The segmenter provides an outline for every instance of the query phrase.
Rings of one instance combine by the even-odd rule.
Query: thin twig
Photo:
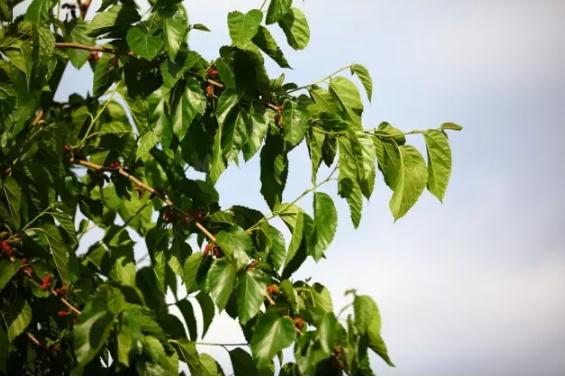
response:
[[[332,180],[334,173],[337,171],[338,165],[336,165],[329,175],[322,181],[316,184],[312,187],[306,190],[299,196],[291,202],[287,204],[281,209],[277,211],[273,211],[269,216],[264,217],[258,221],[253,225],[244,232],[249,233],[255,229],[259,227],[259,225],[272,219],[282,214],[290,208],[300,200],[308,194],[318,189],[319,187]]]
[[[101,52],[108,53],[116,55],[133,56],[135,55],[133,51],[120,51],[113,48],[103,46],[95,45],[86,45],[78,43],[72,42],[57,42],[54,47],[61,49],[77,49],[90,51],[95,52]]]
[[[287,91],[287,95],[288,94],[304,89],[307,89],[317,84],[324,82],[329,79],[341,72],[351,67],[351,65],[347,65],[339,69],[333,73],[313,83],[298,87],[294,89]]]
[[[200,342],[195,342],[196,345],[210,346],[225,347],[232,347],[243,346],[247,346],[250,344],[246,343],[218,343]]]
[[[30,332],[28,331],[26,334],[29,340],[38,347],[43,347],[42,343]]]
[[[142,189],[154,195],[158,198],[162,200],[167,206],[176,207],[174,203],[160,192],[155,189],[131,174],[122,168],[119,168],[117,171],[120,175],[130,180],[133,184]],[[103,166],[96,164],[86,160],[78,159],[71,157],[70,162],[74,164],[81,165],[87,168],[97,171],[106,170]],[[215,236],[206,229],[202,224],[195,220],[194,224],[207,238],[213,242],[217,242]]]
[[[80,315],[81,313],[81,311],[79,310],[74,306],[66,299],[64,297],[60,297],[60,301],[68,307],[68,309],[75,313],[75,314]],[[50,290],[50,291],[53,295],[58,297],[58,296],[57,292],[53,289]]]

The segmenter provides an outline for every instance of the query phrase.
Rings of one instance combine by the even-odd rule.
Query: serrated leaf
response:
[[[195,23],[197,24],[190,25],[190,29],[193,30],[197,30],[201,31],[210,32],[211,31],[206,25],[199,23]]]
[[[320,346],[326,355],[330,355],[333,351],[334,342],[336,334],[335,329],[336,331],[337,320],[335,316],[332,312],[328,312],[324,314],[318,327],[317,334],[317,339],[319,340]]]
[[[29,21],[37,25],[40,25],[49,18],[49,12],[54,5],[54,0],[33,0],[27,8],[24,18],[25,21]]]
[[[363,203],[362,202],[362,192],[358,183],[357,168],[355,162],[355,156],[350,141],[346,138],[338,138],[339,148],[339,165],[338,188],[338,192],[341,197],[346,199],[350,208],[351,218],[354,226],[357,228],[360,222]]]
[[[17,228],[19,228],[21,220],[20,211],[22,196],[21,188],[15,179],[9,176],[4,178],[2,185],[2,189],[4,198],[7,203],[11,218],[11,223]]]
[[[195,343],[183,339],[175,341],[174,345],[178,346],[180,356],[186,363],[189,369],[192,376],[200,376],[204,375],[204,368],[201,363],[200,358],[196,349]]]
[[[248,135],[247,142],[242,148],[244,159],[247,161],[252,158],[262,145],[268,130],[269,125],[268,123],[269,111],[252,109],[249,114],[247,121],[248,128],[247,133]]]
[[[197,285],[196,281],[198,270],[203,259],[202,253],[198,252],[188,257],[186,260],[183,268],[184,274],[183,280],[186,287],[187,292],[189,293],[195,290]]]
[[[281,317],[277,312],[272,312],[266,314],[260,318],[256,326],[251,342],[251,349],[258,366],[263,366],[269,364],[272,360],[274,356],[285,348],[291,345],[295,339],[296,333],[292,320],[287,317]]]
[[[254,376],[259,375],[256,366],[251,355],[241,348],[238,347],[229,351],[230,358],[235,376]]]
[[[284,148],[283,140],[279,136],[267,135],[266,142],[261,151],[260,159],[261,173],[260,177],[261,181],[261,193],[271,209],[282,201],[282,194],[285,187],[288,174],[288,158]]]
[[[195,79],[189,79],[186,83],[181,97],[176,105],[172,119],[173,131],[179,140],[183,140],[192,122],[196,116],[204,113],[206,109],[206,98],[200,86],[200,83]]]
[[[241,324],[244,325],[258,313],[266,294],[267,285],[269,282],[269,277],[262,271],[258,269],[255,269],[250,271],[246,271],[244,275],[239,280],[237,292],[237,303],[239,319]]]
[[[291,11],[292,0],[271,0],[267,12],[266,20],[266,24],[272,24],[278,22],[281,18],[283,16]]]
[[[268,29],[263,26],[259,26],[258,31],[252,40],[254,44],[258,46],[264,53],[270,57],[282,68],[291,68],[282,51]]]
[[[45,224],[40,228],[33,228],[33,231],[28,231],[28,233],[39,232],[45,243],[48,247],[51,254],[59,275],[61,279],[64,283],[69,285],[78,278],[78,269],[79,269],[74,249],[69,248],[70,246],[65,243],[58,228],[53,224]]]
[[[115,59],[115,57],[110,54],[104,54],[98,61],[94,69],[93,90],[93,95],[97,97],[103,95],[106,91],[113,83],[116,79],[117,71],[117,62]]]
[[[369,199],[374,189],[375,175],[375,165],[376,155],[374,143],[371,138],[363,134],[361,134],[352,139],[351,145],[355,159],[355,163],[357,167],[358,183],[361,190],[364,196]]]
[[[165,40],[165,49],[169,55],[170,59],[174,60],[182,44],[186,39],[188,31],[188,19],[185,8],[182,4],[176,4],[176,11],[171,16],[163,18],[163,28]]]
[[[288,43],[294,50],[302,50],[308,45],[310,38],[310,32],[308,23],[306,17],[299,8],[292,8],[291,10],[280,17],[278,23],[285,34]]]
[[[318,132],[313,128],[307,139],[307,144],[312,167],[311,180],[312,184],[316,184],[317,172],[322,160],[322,149],[325,138],[325,134],[321,132]]]
[[[242,269],[249,261],[249,254],[251,253],[252,243],[250,236],[239,227],[233,227],[228,231],[220,231],[216,236],[216,242],[232,265],[238,270]]]
[[[221,312],[224,309],[234,288],[236,269],[234,265],[229,262],[224,258],[215,261],[208,273],[206,282],[207,288],[216,305]]]
[[[119,4],[113,5],[108,9],[103,12],[96,14],[89,24],[88,29],[88,35],[96,37],[110,32],[110,36],[122,38],[128,28],[141,18],[134,5],[130,3],[125,5]]]
[[[350,67],[351,73],[357,75],[363,86],[367,94],[369,101],[371,101],[372,97],[372,92],[373,88],[372,79],[370,74],[366,67],[362,65],[358,64],[354,64]]]
[[[279,270],[282,266],[285,260],[286,253],[286,249],[284,237],[282,233],[276,228],[265,222],[261,227],[267,239],[268,247],[267,262],[270,263],[274,270]]]
[[[86,45],[90,45],[94,44],[94,39],[88,36],[88,26],[85,22],[81,20],[77,20],[74,24],[70,30],[65,33],[64,38],[65,42],[72,42],[81,44]],[[87,62],[90,52],[88,51],[76,49],[68,49],[66,52],[71,62],[75,68],[79,69]]]
[[[186,299],[184,299],[177,303],[177,306],[182,314],[185,321],[186,326],[189,332],[190,338],[192,340],[197,340],[198,336],[197,331],[197,322],[194,313],[193,307],[191,303]]]
[[[379,168],[383,174],[387,186],[394,190],[401,164],[399,147],[394,140],[386,139],[381,139],[377,137],[374,140],[376,156],[378,160]]]
[[[196,298],[201,308],[203,323],[202,338],[204,338],[209,328],[215,315],[214,304],[212,300],[209,295],[201,291],[197,294]]]
[[[151,60],[157,56],[163,47],[164,41],[161,31],[145,30],[138,26],[134,26],[128,30],[126,37],[128,45],[133,52],[143,58]]]
[[[6,284],[10,281],[19,270],[21,268],[21,264],[20,260],[15,260],[17,261],[12,262],[8,260],[0,260],[0,292],[4,288]]]
[[[416,202],[426,186],[427,178],[427,171],[425,162],[420,152],[413,147],[408,145],[399,147],[400,155],[400,165],[398,174],[394,189],[394,193],[389,203],[389,206],[396,221],[404,215]]]
[[[13,315],[13,319],[9,322],[7,336],[8,334],[8,341],[11,343],[19,335],[26,330],[32,319],[32,311],[31,307],[28,302],[24,300],[21,302],[17,302],[15,307],[11,309],[15,312]]]
[[[387,122],[382,122],[378,127],[376,134],[377,136],[386,140],[394,140],[399,146],[406,144],[406,138],[403,132],[389,123]]]
[[[356,128],[360,128],[360,117],[363,111],[363,107],[360,95],[355,85],[349,80],[343,77],[335,77],[331,79],[329,88],[331,93],[338,101],[344,109]]]
[[[114,324],[117,314],[121,312],[125,304],[125,300],[120,291],[107,285],[99,286],[94,298],[85,306],[77,319],[77,323],[73,328],[73,337],[74,351],[78,365],[75,369],[74,373],[80,373],[84,367],[97,355],[99,351],[106,343]]]
[[[308,114],[306,110],[300,105],[292,101],[286,101],[284,105],[283,120],[284,140],[292,147],[300,143],[304,137],[308,126],[307,120]]]
[[[427,189],[441,201],[443,200],[448,183],[451,171],[451,152],[448,140],[443,132],[436,130],[429,130],[424,134],[426,144],[428,163],[428,174]]]
[[[263,17],[263,13],[255,8],[244,14],[238,11],[230,12],[228,15],[228,25],[231,38],[235,46],[242,48],[248,47],[250,41],[257,33]]]
[[[386,363],[392,367],[394,367],[394,365],[389,357],[386,345],[380,334],[381,328],[381,320],[380,313],[376,304],[369,296],[358,296],[356,295],[353,303],[354,307],[355,322],[357,327],[360,331],[368,336],[370,348],[382,358]]]
[[[449,122],[448,122],[441,124],[441,128],[445,130],[450,130],[459,131],[463,130],[463,127],[457,124]]]
[[[314,220],[315,224],[314,245],[310,253],[316,261],[320,260],[323,256],[325,251],[333,240],[337,226],[337,211],[331,197],[325,193],[321,192],[314,192]]]

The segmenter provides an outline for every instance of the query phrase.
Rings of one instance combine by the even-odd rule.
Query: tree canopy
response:
[[[231,44],[221,47],[218,57],[208,62],[186,42],[192,33],[211,32],[205,25],[190,22],[189,13],[180,0],[149,0],[149,8],[142,8],[133,0],[104,0],[96,11],[89,0],[68,3],[52,0],[32,0],[20,15],[13,12],[21,0],[2,0],[0,7],[0,360],[1,374],[105,374],[178,375],[185,364],[192,375],[219,375],[224,369],[211,356],[198,350],[213,319],[223,311],[240,323],[245,338],[240,345],[226,345],[235,375],[374,374],[368,358],[372,352],[393,366],[381,333],[381,316],[373,299],[350,290],[351,306],[335,310],[329,290],[320,283],[293,278],[307,259],[322,260],[336,233],[338,216],[333,197],[321,190],[336,182],[339,196],[348,203],[350,221],[356,227],[380,177],[391,190],[390,209],[395,220],[407,214],[426,188],[442,201],[451,173],[451,153],[446,131],[462,129],[452,122],[429,129],[404,132],[385,122],[372,129],[363,127],[363,95],[371,100],[374,85],[366,67],[352,63],[313,84],[301,85],[286,81],[284,73],[271,78],[264,65],[270,59],[283,70],[291,68],[280,45],[302,51],[309,43],[310,31],[306,15],[289,0],[270,0],[247,12],[234,11],[226,15]],[[230,164],[242,164],[255,157],[260,160],[261,193],[271,211],[267,213],[235,204],[222,209],[215,183]],[[288,153],[301,144],[307,145],[312,186],[294,200],[284,197],[285,186],[290,173]],[[86,97],[74,93],[63,103],[54,99],[67,65],[93,69],[92,91]],[[93,226],[103,230],[103,236],[78,255],[77,249]],[[148,260],[136,259],[134,233],[145,242]],[[425,138],[426,158],[406,138],[417,133]],[[299,207],[298,200],[312,198],[312,214]],[[280,28],[286,39],[278,42],[270,31]],[[317,174],[323,163],[331,174],[321,178]],[[288,231],[273,226],[275,218],[282,220]],[[171,307],[177,307],[183,318],[171,314]]]

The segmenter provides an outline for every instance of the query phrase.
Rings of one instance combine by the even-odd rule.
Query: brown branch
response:
[[[79,310],[74,306],[66,299],[64,297],[60,297],[54,289],[50,289],[50,292],[55,296],[59,297],[60,301],[67,306],[68,309],[78,315],[82,314],[81,313],[81,311]]]
[[[207,79],[207,82],[212,85],[219,88],[224,88],[224,85],[223,84],[211,79]]]
[[[42,348],[43,346],[41,342],[30,332],[28,331],[26,334],[29,340],[38,347]]]
[[[40,108],[36,113],[36,114],[33,120],[32,121],[32,126],[34,126],[38,124],[43,118],[44,117],[44,113],[42,109]]]
[[[57,42],[55,45],[56,48],[63,49],[74,49],[85,50],[95,52],[101,52],[119,55],[134,56],[135,54],[131,51],[121,51],[108,47],[96,45],[91,46],[73,42]]]
[[[122,168],[117,169],[117,171],[120,175],[126,178],[138,187],[154,195],[160,199],[168,206],[175,206],[173,202],[169,199],[165,197],[162,193],[158,191],[154,188],[145,183]],[[86,160],[76,159],[71,157],[69,162],[79,165],[81,165],[87,168],[98,171],[105,170],[112,170]],[[197,228],[210,240],[215,243],[216,239],[214,235],[207,230],[202,224],[197,221],[193,222]]]

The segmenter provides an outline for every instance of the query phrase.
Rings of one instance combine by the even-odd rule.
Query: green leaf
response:
[[[380,313],[376,304],[369,296],[357,296],[356,294],[354,301],[354,310],[355,320],[357,327],[360,331],[368,336],[369,344],[370,348],[376,353],[390,366],[394,367],[394,365],[389,357],[386,345],[380,334],[381,328],[381,320]]]
[[[190,29],[192,30],[196,30],[208,32],[212,31],[205,25],[200,23],[199,23],[194,24],[190,25]]]
[[[401,217],[415,204],[425,187],[427,180],[427,171],[425,162],[418,150],[411,146],[406,145],[399,147],[400,155],[400,167],[393,195],[389,203],[389,206],[396,221]]]
[[[286,36],[288,44],[295,50],[302,50],[308,45],[310,38],[310,32],[307,20],[305,16],[299,8],[293,8],[278,19],[278,24],[282,29]]]
[[[317,308],[327,313],[332,312],[333,310],[333,304],[332,300],[331,295],[328,289],[319,283],[316,283],[312,286],[311,291],[312,299],[314,308]]]
[[[268,29],[263,26],[259,26],[258,32],[252,39],[253,43],[259,47],[262,51],[270,57],[282,68],[291,68],[282,51]]]
[[[255,269],[250,271],[246,271],[244,275],[239,280],[237,294],[237,304],[240,323],[244,325],[258,313],[265,297],[267,286],[269,282],[269,277],[262,271],[258,269]]]
[[[186,299],[184,299],[179,302],[177,302],[177,306],[181,312],[185,321],[191,340],[197,340],[198,336],[197,331],[197,324],[192,304]]]
[[[248,137],[247,142],[243,147],[243,155],[245,160],[247,161],[252,158],[262,145],[269,127],[268,118],[272,111],[261,111],[252,109],[249,114],[247,121],[248,128],[247,133]]]
[[[250,262],[249,254],[251,253],[252,243],[250,236],[245,231],[239,227],[233,227],[228,231],[220,231],[216,236],[216,242],[217,244],[223,252],[230,263],[235,266],[236,270],[240,270]]]
[[[304,137],[308,126],[307,120],[308,116],[307,112],[303,107],[296,103],[291,101],[286,101],[284,105],[283,120],[284,140],[292,147],[300,143]]]
[[[427,189],[441,201],[443,200],[448,183],[451,171],[451,152],[448,140],[446,136],[442,131],[433,130],[429,130],[424,134],[426,144],[428,163],[428,176]]]
[[[89,29],[88,34],[95,37],[100,36],[109,32],[111,36],[122,38],[128,28],[140,19],[140,17],[134,5],[130,4],[125,5],[117,4],[105,11],[97,14],[90,23],[88,29]]]
[[[369,101],[371,101],[372,97],[372,92],[373,88],[372,79],[370,74],[366,67],[362,65],[358,64],[354,64],[350,66],[351,73],[357,75],[363,86],[367,94]]]
[[[172,119],[173,131],[179,140],[183,140],[192,122],[196,116],[204,114],[206,107],[206,98],[202,90],[199,82],[196,79],[192,78],[187,81],[181,96],[176,105]]]
[[[228,26],[230,35],[235,46],[239,47],[244,49],[249,46],[249,43],[253,37],[257,34],[263,16],[262,12],[256,9],[252,9],[248,13],[244,14],[238,11],[230,12],[228,15]]]
[[[256,367],[251,355],[241,348],[238,347],[229,351],[230,359],[233,367],[233,371],[235,376],[255,376],[259,375]]]
[[[116,318],[123,308],[125,304],[125,299],[119,290],[107,285],[99,286],[95,296],[86,306],[82,311],[77,320],[77,324],[73,328],[73,336],[74,350],[78,365],[76,369],[75,373],[79,373],[91,360],[97,356],[99,351],[106,343],[114,324]]]
[[[27,301],[23,300],[24,301],[17,302],[12,309],[13,313],[13,318],[8,324],[8,339],[9,343],[13,342],[16,337],[26,330],[32,319],[32,309]]]
[[[22,201],[22,194],[20,186],[14,178],[8,176],[4,178],[2,185],[2,189],[4,197],[7,203],[11,218],[11,222],[16,228],[20,227],[21,218],[20,213],[20,209]]]
[[[40,25],[49,18],[49,13],[51,9],[54,5],[54,0],[33,0],[30,5],[29,5],[25,14],[24,20],[29,21],[35,24]]]
[[[186,39],[188,31],[188,19],[185,8],[182,4],[176,4],[176,11],[169,17],[163,17],[163,26],[165,41],[165,49],[169,55],[170,59],[174,60],[183,43]]]
[[[184,270],[184,275],[183,279],[186,286],[187,293],[189,293],[195,290],[197,285],[196,281],[198,270],[202,261],[203,261],[203,257],[202,253],[198,252],[188,257],[185,262],[183,272]]]
[[[375,176],[375,165],[376,155],[374,143],[371,138],[363,134],[357,136],[351,140],[351,145],[355,159],[355,163],[357,167],[358,183],[363,194],[369,200],[374,188]]]
[[[63,282],[69,285],[78,278],[78,272],[79,268],[74,249],[65,243],[64,239],[61,234],[59,229],[53,224],[45,224],[40,228],[34,228],[33,231],[28,231],[28,234],[37,231],[41,232],[44,241],[48,247],[60,277]]]
[[[234,288],[236,269],[234,265],[230,263],[224,258],[215,261],[207,275],[207,282],[206,280],[207,289],[220,311],[224,309]]]
[[[404,145],[406,142],[406,138],[403,132],[397,128],[393,126],[387,122],[383,122],[378,126],[378,130],[376,134],[384,140],[388,140],[389,141],[393,140],[395,142],[399,145]]]
[[[450,130],[459,131],[463,130],[463,127],[457,124],[449,122],[448,122],[441,124],[441,128],[445,130]]]
[[[128,32],[126,38],[128,45],[133,52],[145,59],[151,60],[157,56],[163,47],[164,40],[160,31],[144,30],[138,26],[133,26]]]
[[[276,204],[280,204],[282,197],[282,193],[286,185],[286,181],[288,174],[288,158],[284,148],[283,140],[279,136],[267,135],[266,142],[261,151],[261,159],[260,163],[261,169],[261,193],[265,199],[270,208],[273,209]]]
[[[378,137],[374,139],[375,149],[379,165],[379,168],[382,172],[386,183],[390,188],[394,190],[401,164],[399,147],[394,140],[383,140]]]
[[[337,325],[337,320],[335,316],[332,312],[328,312],[324,314],[324,315],[319,325],[318,324],[317,336],[320,343],[321,349],[328,355],[333,352],[333,347],[336,334],[335,330]]]
[[[88,26],[85,22],[81,20],[77,20],[70,30],[69,30],[64,34],[64,38],[65,42],[72,42],[81,44],[86,45],[90,45],[94,44],[94,39],[88,36]],[[67,49],[66,52],[71,62],[75,68],[79,69],[87,62],[90,52],[88,51],[76,49]]]
[[[313,249],[310,253],[317,261],[321,259],[325,251],[333,239],[337,228],[337,211],[331,197],[325,193],[319,192],[314,192],[314,220],[315,224],[314,243]]]
[[[21,268],[21,264],[20,260],[15,260],[17,261],[12,262],[8,260],[0,260],[0,292],[4,288],[6,284],[10,281],[19,270]]]
[[[94,70],[93,91],[93,95],[97,97],[103,95],[106,91],[113,83],[117,79],[118,69],[117,65],[117,61],[113,55],[109,54],[104,54],[99,60],[96,64]]]
[[[292,227],[292,236],[291,241],[289,245],[285,260],[284,267],[287,267],[295,257],[302,244],[302,240],[304,235],[304,222],[305,216],[303,212],[299,212],[296,217],[296,221]]]
[[[182,359],[186,362],[192,376],[200,376],[204,375],[204,368],[201,363],[200,358],[196,349],[195,343],[183,339],[175,341],[174,345],[178,346],[179,353]]]
[[[275,355],[294,342],[296,334],[295,328],[292,320],[287,317],[281,317],[278,313],[272,312],[266,314],[260,318],[255,328],[255,331],[251,340],[251,349],[259,367],[269,364]]]
[[[360,222],[363,203],[362,202],[362,192],[358,183],[357,168],[355,161],[355,156],[350,141],[346,138],[338,138],[339,148],[339,167],[338,188],[338,192],[341,197],[346,199],[350,208],[351,218],[354,226],[358,227]]]
[[[308,149],[311,162],[312,171],[311,176],[311,180],[312,184],[316,183],[317,172],[321,163],[322,159],[322,149],[325,137],[325,136],[322,132],[318,132],[314,129],[311,129],[311,133],[308,135],[307,142]]]
[[[267,11],[266,24],[272,24],[278,22],[281,18],[283,16],[291,11],[292,0],[271,0]]]
[[[215,312],[214,308],[214,304],[212,300],[209,295],[201,291],[197,294],[196,298],[201,308],[202,314],[203,323],[202,338],[204,338],[214,317]]]
[[[360,118],[363,108],[361,98],[356,86],[349,80],[343,77],[335,77],[331,79],[329,88],[331,93],[339,102],[343,107],[358,129],[360,126]]]
[[[279,270],[282,266],[285,260],[286,252],[285,240],[283,234],[276,228],[266,222],[261,225],[261,229],[264,233],[266,237],[267,241],[267,247],[268,251],[267,256],[267,262],[270,263],[274,270]]]

